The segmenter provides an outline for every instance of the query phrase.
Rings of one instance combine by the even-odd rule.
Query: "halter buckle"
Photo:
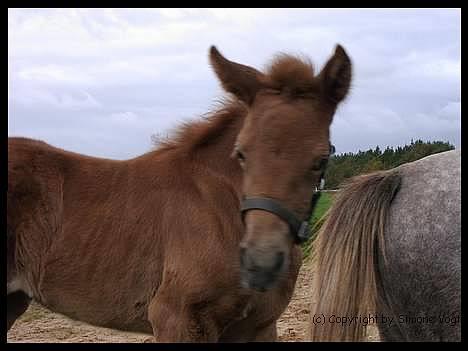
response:
[[[299,243],[303,243],[307,241],[309,238],[311,234],[310,226],[308,222],[307,221],[303,221],[297,233],[297,240]]]

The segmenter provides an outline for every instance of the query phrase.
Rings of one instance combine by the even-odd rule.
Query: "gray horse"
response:
[[[363,339],[368,324],[377,324],[382,341],[460,341],[461,334],[461,151],[455,150],[429,156],[414,162],[408,163],[391,170],[378,172],[354,178],[343,187],[330,211],[314,245],[315,258],[317,262],[317,275],[314,300],[311,316],[311,340],[357,341]]]

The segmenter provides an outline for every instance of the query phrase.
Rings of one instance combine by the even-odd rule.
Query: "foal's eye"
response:
[[[244,168],[245,162],[245,156],[243,152],[237,146],[234,148],[234,152],[232,153],[232,157],[236,157],[239,162],[242,168]]]
[[[236,156],[238,160],[242,167],[243,165],[244,167],[245,160],[245,156],[240,150],[236,149],[235,154],[236,152]]]

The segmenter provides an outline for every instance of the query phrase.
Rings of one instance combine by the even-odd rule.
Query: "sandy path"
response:
[[[102,343],[110,342],[117,343],[134,343],[151,341],[151,336],[142,334],[123,332],[105,328],[100,328],[76,321],[59,314],[53,313],[36,304],[32,304],[24,315],[17,321],[7,335],[7,342],[72,342],[85,343],[89,342]],[[307,331],[309,320],[309,306],[311,299],[311,280],[313,276],[313,268],[309,262],[305,262],[302,267],[298,279],[294,295],[287,309],[278,321],[278,335],[279,341],[307,341]],[[369,332],[368,341],[378,341],[378,333],[374,327]]]

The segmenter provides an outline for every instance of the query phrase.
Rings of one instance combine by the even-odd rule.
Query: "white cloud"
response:
[[[32,88],[22,90],[20,94],[11,93],[10,98],[12,102],[20,104],[33,109],[37,107],[41,108],[45,107],[63,110],[71,109],[72,110],[84,110],[102,107],[101,105],[92,95],[85,91],[65,92],[55,92],[51,91]]]
[[[126,111],[125,112],[115,113],[111,114],[111,119],[119,123],[129,123],[131,124],[137,122],[138,117],[134,112]]]
[[[22,80],[28,81],[28,83],[51,83],[68,84],[89,85],[94,83],[93,77],[66,66],[50,65],[43,65],[41,66],[31,66],[21,69],[17,72],[17,77]]]
[[[32,137],[39,137],[63,147],[68,146],[79,152],[119,158],[135,156],[149,150],[151,133],[164,133],[183,120],[192,119],[209,110],[214,100],[220,97],[221,89],[208,63],[208,47],[214,43],[229,59],[261,68],[279,51],[304,54],[310,57],[318,71],[329,57],[336,43],[344,45],[353,60],[354,72],[352,91],[347,101],[339,109],[332,127],[332,135],[339,151],[349,151],[374,146],[378,143],[401,144],[411,139],[430,137],[460,144],[460,86],[461,82],[460,33],[460,11],[447,9],[424,10],[308,9],[41,9],[35,10],[9,9],[9,132]],[[107,141],[98,144],[96,138]]]
[[[450,120],[455,121],[453,122],[458,122],[458,126],[460,124],[461,118],[461,102],[460,102],[453,101],[448,103],[444,106],[438,111],[437,112],[437,116],[443,119]]]

